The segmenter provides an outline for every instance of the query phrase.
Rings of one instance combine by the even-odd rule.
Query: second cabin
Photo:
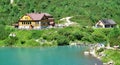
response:
[[[103,20],[99,20],[96,24],[95,27],[98,28],[111,28],[116,27],[116,25],[115,21],[114,21],[111,19],[101,19]]]

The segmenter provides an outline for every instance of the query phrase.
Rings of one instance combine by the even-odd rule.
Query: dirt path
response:
[[[73,16],[69,17],[66,17],[59,20],[62,21],[67,21],[63,24],[61,24],[65,26],[69,26],[76,23],[74,22],[73,22],[70,20]]]

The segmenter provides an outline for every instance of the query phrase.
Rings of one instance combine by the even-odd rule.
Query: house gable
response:
[[[19,20],[32,20],[32,18],[30,16],[26,15],[25,15]]]
[[[100,21],[98,21],[95,26],[98,27],[104,27],[104,23],[103,23]]]
[[[99,21],[98,24],[99,25],[103,26],[105,24],[103,22]]]
[[[42,20],[48,20],[47,16],[44,15],[41,19]]]

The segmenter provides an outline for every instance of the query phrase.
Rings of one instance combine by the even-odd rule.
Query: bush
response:
[[[10,46],[15,44],[17,42],[18,38],[16,37],[10,37],[6,39],[5,42],[6,46]]]
[[[104,48],[99,48],[101,49],[97,50],[98,53],[104,51]]]
[[[75,39],[80,40],[84,37],[83,36],[80,32],[77,32],[73,34],[75,38]]]
[[[34,46],[32,47],[36,46],[40,46],[40,44],[34,40],[32,38],[31,40],[27,40],[25,44],[25,46]]]
[[[68,37],[70,41],[74,41],[75,39],[76,38],[72,35],[69,35]]]
[[[0,24],[0,29],[1,27],[0,32],[0,40],[3,40],[7,38],[10,32],[9,30],[5,30],[5,26]]]
[[[35,30],[37,31],[32,31],[32,36],[31,34],[32,38],[37,39],[41,37],[41,31]]]
[[[94,41],[97,42],[105,42],[106,40],[106,35],[104,30],[107,30],[105,29],[95,29],[93,33],[91,35]],[[108,33],[107,32],[107,34],[108,34]]]
[[[109,42],[111,46],[118,45],[120,45],[120,29],[116,28],[115,28],[113,29],[112,29],[108,35],[108,37],[107,37]]]
[[[97,35],[95,34],[93,35],[92,36],[93,40],[96,42],[102,42],[106,41],[105,36],[101,35]]]
[[[59,46],[68,45],[69,45],[69,39],[64,36],[60,36],[57,38],[57,42]]]
[[[62,35],[66,35],[67,34],[67,30],[65,29],[59,29],[58,32],[58,34]]]
[[[21,44],[25,44],[27,42],[25,41],[22,40],[21,42],[20,40]]]
[[[94,41],[91,36],[84,36],[81,40],[85,42],[94,43]]]

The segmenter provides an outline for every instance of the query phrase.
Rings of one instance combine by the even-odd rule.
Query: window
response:
[[[24,23],[27,24],[27,22]]]
[[[31,24],[31,22],[28,23]]]
[[[114,25],[111,25],[111,27],[114,27]]]
[[[25,22],[22,22],[22,24],[25,24]]]
[[[25,24],[25,22],[22,23]]]
[[[105,28],[109,28],[111,26],[109,25],[105,25]]]
[[[29,22],[22,22],[22,24],[31,24],[31,22],[27,21]]]
[[[36,24],[39,24],[39,22],[36,22]]]

